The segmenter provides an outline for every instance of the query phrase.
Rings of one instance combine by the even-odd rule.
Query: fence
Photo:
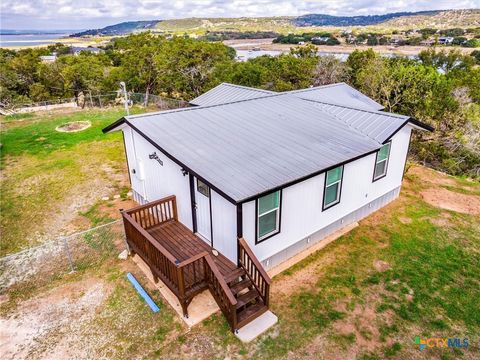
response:
[[[88,91],[81,94],[76,97],[38,102],[34,103],[26,103],[14,105],[0,109],[4,114],[26,113],[40,111],[44,111],[65,108],[89,109],[94,108],[106,108],[120,105],[124,106],[124,100],[122,95],[118,92],[112,92],[104,94],[93,94]],[[164,110],[190,106],[187,101],[163,97],[161,96],[142,93],[128,93],[128,97],[129,105],[136,105],[146,107],[151,107],[157,110]]]
[[[122,221],[119,220],[67,236],[53,241],[47,242],[39,246],[30,248],[20,252],[0,258],[0,293],[16,284],[34,281],[39,282],[47,282],[66,273],[91,267],[98,265],[107,259],[116,257],[120,252],[126,249],[125,236]]]

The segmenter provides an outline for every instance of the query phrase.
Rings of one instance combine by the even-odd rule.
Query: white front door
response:
[[[210,245],[211,241],[211,231],[210,196],[210,188],[204,183],[197,178],[196,185],[195,199],[196,205],[197,231]]]

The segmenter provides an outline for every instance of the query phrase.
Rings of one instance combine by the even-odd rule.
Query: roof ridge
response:
[[[245,89],[253,91],[261,92],[266,93],[279,93],[274,91],[263,89],[251,87],[235,84],[230,83],[226,82],[223,82],[220,84],[216,86],[223,85]],[[215,88],[210,89],[211,90]],[[208,89],[207,93],[209,91]]]
[[[303,98],[299,97],[301,99],[307,101],[324,104],[339,107],[355,110],[365,112],[371,113],[384,116],[389,116],[401,118],[408,118],[408,116],[406,115],[397,114],[389,112],[386,112],[378,110],[377,111],[358,108],[355,107],[338,104],[332,103],[329,102],[316,100]]]

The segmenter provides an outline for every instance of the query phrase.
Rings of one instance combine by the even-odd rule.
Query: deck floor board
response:
[[[169,221],[153,227],[147,230],[150,234],[155,239],[167,250],[181,262],[190,258],[204,251],[209,252],[218,267],[221,274],[225,276],[237,268],[236,265],[222,254],[220,252],[217,257],[212,254],[212,247],[179,222],[174,220]]]

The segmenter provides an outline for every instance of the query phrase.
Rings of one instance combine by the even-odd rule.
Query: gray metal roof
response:
[[[267,90],[246,87],[227,83],[222,83],[189,102],[193,105],[207,106],[236,101],[256,98],[275,93]]]
[[[228,196],[232,201],[239,202],[365,154],[379,149],[388,131],[394,128],[387,123],[391,121],[399,128],[399,117],[386,114],[365,111],[345,108],[336,109],[335,106],[304,100],[286,93],[218,105],[194,107],[126,117],[126,121],[178,161]],[[381,130],[386,123],[388,130]]]
[[[382,110],[383,106],[373,100],[352,87],[344,83],[334,84],[286,92],[282,94],[287,93],[305,99],[326,102],[333,104],[342,105],[367,110]],[[247,87],[226,83],[222,83],[189,102],[194,105],[206,106],[256,98],[277,93],[272,91]]]
[[[322,86],[288,92],[291,94],[305,99],[318,101],[361,109],[375,111],[384,109],[384,107],[359,91],[352,87],[344,83],[339,83]]]
[[[327,112],[340,119],[357,131],[367,136],[372,139],[381,143],[385,142],[394,132],[405,124],[410,118],[406,116],[391,113],[376,111],[370,111],[329,104],[327,103],[315,102],[314,106],[317,106],[323,109]]]

